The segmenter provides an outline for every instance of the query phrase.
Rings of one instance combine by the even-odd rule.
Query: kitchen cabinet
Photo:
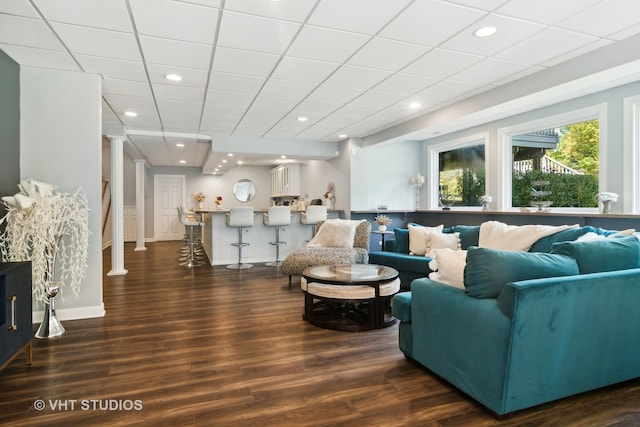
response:
[[[287,164],[271,169],[271,197],[294,196],[300,196],[300,164]]]
[[[27,363],[31,363],[31,341],[33,336],[32,321],[32,277],[31,262],[10,262],[8,263],[0,263],[0,308],[0,370],[8,365],[21,351],[26,350]]]

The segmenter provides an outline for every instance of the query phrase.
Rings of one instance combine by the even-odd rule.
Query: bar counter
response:
[[[226,226],[226,215],[229,209],[211,210],[204,209],[196,211],[204,225],[202,232],[202,244],[211,265],[222,265],[233,264],[238,261],[238,248],[230,244],[238,242],[238,228]],[[249,227],[243,236],[243,241],[250,244],[243,248],[243,263],[262,263],[275,261],[276,255],[275,245],[271,245],[269,242],[275,241],[275,227],[263,225],[263,214],[267,213],[267,209],[255,209],[254,226]],[[291,210],[291,224],[287,226],[280,232],[280,240],[288,243],[280,246],[280,259],[283,260],[291,251],[303,247],[312,237],[312,226],[300,223],[301,211]],[[328,211],[328,218],[344,218],[344,213],[340,210]]]

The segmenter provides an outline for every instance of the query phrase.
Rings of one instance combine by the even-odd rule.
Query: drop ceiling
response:
[[[15,0],[0,2],[0,48],[21,65],[95,73],[103,78],[103,126],[123,126],[132,131],[127,140],[127,150],[133,157],[146,159],[151,166],[194,166],[210,172],[225,160],[221,173],[240,159],[247,164],[277,164],[283,154],[290,160],[334,157],[337,143],[345,138],[366,136],[557,65],[578,56],[621,41],[640,32],[640,3],[633,0],[258,0]],[[478,38],[472,32],[489,24],[499,29],[492,37]],[[181,75],[182,81],[166,80],[168,73]],[[125,111],[136,111],[137,117],[126,117]]]

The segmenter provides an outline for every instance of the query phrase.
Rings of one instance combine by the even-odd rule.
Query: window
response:
[[[596,195],[599,187],[599,119],[571,123],[547,129],[543,129],[512,136],[512,207],[536,207],[540,211],[552,206],[556,208],[593,208],[597,207]]]
[[[457,206],[480,206],[479,197],[485,193],[485,144],[479,144],[453,150],[443,151],[438,154],[439,166],[438,170],[439,200],[441,206],[448,207],[453,203]]]

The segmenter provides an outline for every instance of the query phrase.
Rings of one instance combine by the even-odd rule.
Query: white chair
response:
[[[182,262],[178,265],[191,268],[203,265],[203,263],[197,259],[197,250],[201,242],[200,239],[200,229],[204,224],[193,217],[189,217],[187,212],[182,207],[178,207],[177,210],[180,221],[185,227],[186,233],[185,240],[188,249],[184,258],[180,258]]]
[[[229,265],[226,267],[232,269],[243,269],[252,268],[253,264],[246,264],[242,262],[242,248],[250,244],[243,242],[243,231],[248,231],[247,227],[253,227],[254,223],[254,209],[251,207],[232,207],[226,215],[226,222],[228,227],[237,227],[239,237],[237,243],[232,243],[232,246],[238,246],[238,263]]]
[[[305,212],[301,212],[300,217],[300,223],[308,225],[312,225],[312,238],[316,233],[316,226],[318,222],[325,221],[327,220],[327,207],[319,205],[311,205],[307,207]]]
[[[267,226],[275,227],[275,232],[276,240],[268,243],[276,246],[276,260],[272,262],[268,262],[264,265],[271,266],[275,266],[277,267],[281,265],[281,261],[279,255],[279,251],[280,245],[286,244],[286,242],[280,240],[279,235],[280,230],[283,226],[290,225],[291,221],[291,209],[287,206],[279,206],[277,207],[270,207],[267,213],[263,213],[263,224]]]

